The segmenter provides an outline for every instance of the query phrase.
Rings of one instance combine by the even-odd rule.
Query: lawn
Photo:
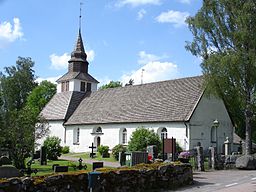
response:
[[[36,174],[32,174],[32,176],[40,176],[54,173],[52,169],[52,166],[55,164],[59,164],[61,166],[70,166],[69,168],[69,171],[76,171],[71,167],[72,165],[76,165],[80,164],[78,162],[74,162],[65,160],[58,160],[54,161],[50,160],[47,160],[47,165],[40,165],[40,162],[37,160],[35,160],[35,161],[31,166],[32,169],[37,169],[38,171],[39,172],[35,175]],[[86,171],[87,170],[91,171],[92,169],[92,165],[86,163],[87,167]]]
[[[91,159],[90,154],[89,152],[85,152],[83,153],[73,153],[63,154],[62,156],[74,157],[79,158],[81,157],[83,159]],[[116,162],[117,162],[112,155],[113,154],[110,154],[110,158],[102,158],[100,154],[98,153],[96,153],[96,157],[93,159],[100,161]]]

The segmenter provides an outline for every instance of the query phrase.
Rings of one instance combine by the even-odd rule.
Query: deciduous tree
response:
[[[195,16],[187,18],[187,22],[193,35],[193,41],[187,43],[186,47],[192,54],[202,58],[202,68],[205,79],[205,83],[207,90],[221,97],[226,104],[237,126],[245,130],[246,139],[245,146],[245,153],[250,155],[252,144],[252,126],[254,129],[252,122],[255,117],[256,66],[256,4],[255,0],[208,0],[204,0],[202,7]]]

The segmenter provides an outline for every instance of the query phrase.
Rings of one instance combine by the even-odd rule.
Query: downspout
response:
[[[188,148],[190,148],[190,134],[189,125],[187,124],[188,122],[187,123],[184,119],[183,122],[186,128],[186,137],[188,140],[188,142],[186,140],[187,145],[188,144]]]
[[[64,121],[62,124],[64,128],[64,144],[66,144],[66,126],[64,125],[65,123]]]

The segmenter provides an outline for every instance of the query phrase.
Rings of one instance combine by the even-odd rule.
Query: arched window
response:
[[[122,132],[122,144],[127,144],[127,131],[125,127]]]
[[[79,144],[80,136],[80,128],[75,128],[73,134],[73,144],[77,144],[75,145]]]
[[[214,126],[212,126],[211,129],[211,142],[214,143],[216,142],[216,129],[218,129]]]
[[[164,126],[164,128],[162,128],[161,133],[161,139],[166,138],[167,138],[167,130]]]

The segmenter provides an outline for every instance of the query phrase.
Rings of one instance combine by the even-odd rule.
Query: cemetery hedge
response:
[[[140,164],[133,167],[107,168],[101,168],[96,170],[100,175],[97,181],[98,182],[94,191],[110,192],[125,191],[133,192],[151,191],[163,189],[173,189],[187,184],[191,184],[193,180],[192,169],[189,164],[175,163],[156,163],[152,164]],[[35,177],[31,178],[27,177],[19,178],[12,178],[4,180],[0,180],[0,192],[28,192],[32,191],[43,192],[52,191],[50,192],[65,191],[87,191],[89,182],[88,178],[89,172],[87,171],[79,171],[77,172],[59,173],[54,175]]]

